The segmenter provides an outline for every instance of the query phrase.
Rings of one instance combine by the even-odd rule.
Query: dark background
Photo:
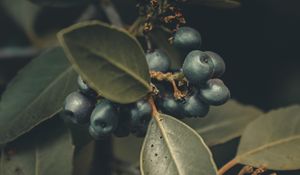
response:
[[[189,25],[197,29],[201,32],[203,39],[203,50],[209,50],[217,52],[225,59],[227,66],[227,70],[223,79],[230,89],[234,99],[246,104],[252,104],[266,111],[276,108],[293,104],[299,104],[300,100],[300,83],[299,79],[300,71],[300,0],[242,0],[242,4],[240,8],[230,9],[224,9],[193,5],[187,4],[182,7],[185,16]],[[41,35],[47,31],[49,27],[61,28],[70,25],[80,14],[83,8],[76,8],[67,9],[46,8],[42,14],[37,19],[37,23],[34,29]],[[4,10],[0,5],[0,53],[1,55],[1,48],[15,46],[22,47],[31,45],[29,40],[22,30],[9,16],[5,14]],[[0,92],[2,93],[10,79],[32,58],[29,57],[3,58],[0,56]],[[132,22],[136,14],[135,8],[131,5],[127,6],[122,2],[116,0],[118,8],[122,13],[127,14],[123,18],[125,22]],[[234,151],[228,151],[227,156],[222,156],[219,161],[220,165],[234,154]],[[224,144],[213,148],[214,153],[217,155],[224,148]],[[237,139],[227,144],[236,146]],[[300,174],[299,172],[288,172],[289,175],[295,174]]]

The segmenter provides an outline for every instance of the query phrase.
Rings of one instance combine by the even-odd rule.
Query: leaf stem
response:
[[[233,159],[224,165],[224,166],[219,169],[218,174],[218,175],[222,175],[228,171],[228,170],[232,168],[236,165],[238,164],[237,159],[235,158]]]
[[[162,120],[162,118],[160,116],[156,106],[154,100],[152,96],[150,96],[148,100],[149,103],[152,109],[152,116],[157,122]]]

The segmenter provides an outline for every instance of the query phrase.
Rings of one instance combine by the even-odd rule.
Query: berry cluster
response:
[[[201,36],[199,32],[189,27],[182,27],[174,34],[173,46],[186,56],[181,69],[171,71],[170,66],[171,62],[167,55],[162,50],[157,49],[146,54],[146,58],[150,72],[154,89],[151,95],[157,105],[157,109],[161,112],[181,119],[185,117],[203,117],[208,113],[210,105],[222,105],[230,98],[230,94],[229,90],[219,78],[225,71],[225,64],[222,58],[216,53],[209,51],[204,52],[199,50],[201,43]],[[127,136],[131,133],[139,137],[144,136],[153,110],[147,99],[143,99],[131,104],[119,104],[97,96],[97,92],[93,91],[79,76],[78,80],[79,90],[70,94],[66,99],[64,107],[64,116],[66,116],[75,123],[83,124],[89,123],[89,133],[96,139],[102,138],[113,133],[119,137]]]

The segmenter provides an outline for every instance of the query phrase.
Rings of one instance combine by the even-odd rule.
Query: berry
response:
[[[129,117],[127,115],[123,115],[119,117],[119,120],[118,125],[114,132],[114,135],[117,137],[125,137],[129,135],[130,134],[129,121]],[[122,112],[121,113],[122,115]]]
[[[184,53],[187,53],[193,50],[195,50],[200,49],[202,41],[200,33],[196,30],[192,28],[188,27],[180,27],[176,33],[175,32],[173,44],[179,50]]]
[[[135,135],[139,137],[141,137],[145,135],[147,130],[148,124],[151,118],[152,109],[150,105],[147,101],[143,100],[141,100],[137,102],[126,107],[128,111],[127,114],[130,118],[129,124],[130,123],[131,132]]]
[[[72,92],[72,93],[68,95],[65,101],[63,110],[64,108],[63,114],[73,122],[75,123],[82,124],[87,123],[89,120],[90,116],[95,104],[94,100],[91,99],[79,92]]]
[[[230,92],[229,90],[223,82],[222,80],[218,79],[212,79],[208,81],[205,86],[200,89],[199,94],[201,99],[206,103],[212,105],[218,106],[223,104],[230,99]]]
[[[182,69],[185,76],[191,84],[199,85],[206,81],[212,77],[214,68],[213,67],[213,63],[209,56],[203,52],[198,50],[194,50],[187,55],[184,61]]]
[[[97,95],[97,94],[94,90],[89,87],[88,86],[79,75],[77,81],[79,88],[79,90],[83,93],[90,96],[94,96],[93,97]]]
[[[204,52],[210,57],[212,61],[214,66],[213,77],[221,77],[225,71],[226,67],[224,60],[220,57],[217,53],[209,51]]]
[[[199,97],[197,92],[194,93],[194,94],[185,98],[186,101],[183,107],[186,117],[203,117],[208,113],[209,109],[209,105],[206,104],[201,101]]]
[[[96,106],[92,113],[91,118],[89,129],[90,135],[96,139],[110,135],[117,127],[118,123],[118,112],[113,103],[105,99],[102,99]]]
[[[146,58],[149,68],[149,70],[153,71],[166,72],[169,70],[170,66],[170,59],[168,57],[162,50],[157,49],[154,51],[146,54]]]
[[[182,102],[178,100],[176,100],[172,94],[167,94],[167,95],[159,99],[158,102],[159,109],[164,113],[175,117],[180,119],[184,118],[183,107]]]

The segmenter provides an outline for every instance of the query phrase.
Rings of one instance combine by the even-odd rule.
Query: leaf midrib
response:
[[[295,135],[297,136],[288,137],[290,138],[282,139],[277,141],[271,142],[267,144],[261,146],[257,148],[239,155],[239,153],[236,158],[239,161],[243,161],[243,159],[251,155],[256,154],[256,153],[264,150],[265,149],[269,148],[273,146],[278,146],[278,145],[286,143],[292,141],[299,139],[300,139],[300,135]]]
[[[122,65],[117,62],[116,62],[108,56],[107,55],[100,52],[98,52],[94,49],[87,47],[81,43],[75,42],[71,44],[73,44],[83,48],[87,50],[96,55],[99,55],[100,57],[101,58],[107,62],[111,65],[128,74],[143,85],[146,89],[151,90],[149,86],[149,83],[145,80],[139,76],[134,72]],[[75,60],[72,53],[71,55],[72,55],[72,60]],[[66,48],[70,51],[69,52],[71,53],[69,47]],[[77,65],[75,66],[78,68],[80,68]],[[65,40],[63,38],[64,42],[65,44]]]
[[[170,146],[170,142],[167,135],[166,130],[165,132],[164,127],[162,123],[163,122],[165,122],[165,119],[161,120],[162,121],[158,120],[155,121],[159,127],[160,130],[164,138],[164,142],[165,141],[170,154],[172,159],[174,162],[176,168],[179,175],[183,175],[183,174],[180,170],[178,163],[176,160],[176,159],[172,153],[174,152],[172,148],[172,146]],[[156,114],[159,115],[161,114]]]

